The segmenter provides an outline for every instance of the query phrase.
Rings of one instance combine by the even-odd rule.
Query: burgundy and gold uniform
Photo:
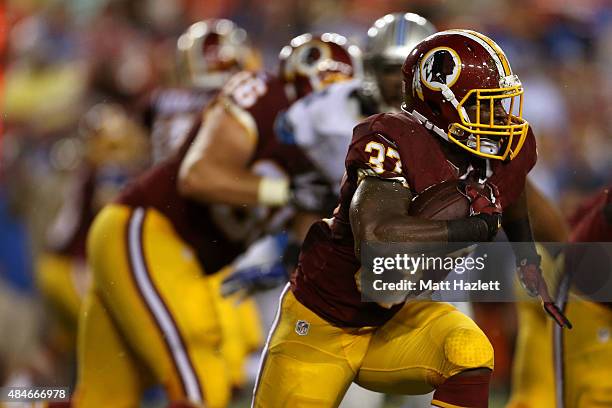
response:
[[[564,398],[566,406],[571,408],[604,407],[612,405],[612,379],[609,374],[609,369],[612,365],[612,343],[610,339],[612,331],[612,303],[593,302],[581,294],[581,288],[590,286],[592,281],[600,281],[609,277],[610,245],[606,245],[607,253],[600,250],[592,253],[593,262],[585,262],[589,266],[570,271],[573,275],[575,293],[571,294],[566,306],[568,317],[578,322],[574,330],[562,332],[564,379]],[[612,189],[608,186],[586,202],[570,219],[573,226],[569,242],[612,242],[612,220],[610,213],[612,202]],[[566,268],[571,268],[574,263],[571,258],[566,261]],[[602,256],[606,260],[598,261]],[[595,277],[587,275],[599,274]],[[571,256],[566,252],[566,258]]]
[[[79,124],[79,133],[84,147],[81,165],[75,172],[63,198],[62,206],[47,233],[45,247],[38,257],[36,273],[37,283],[43,298],[49,307],[49,329],[46,334],[45,346],[55,351],[50,359],[55,375],[59,377],[66,376],[66,359],[72,361],[75,356],[79,311],[91,280],[91,274],[86,263],[86,247],[87,235],[95,216],[101,208],[115,198],[126,181],[140,173],[148,163],[148,139],[145,133],[127,114],[120,106],[106,103],[94,106],[86,112]]]
[[[86,270],[86,239],[90,226],[99,210],[105,205],[117,197],[118,193],[128,180],[142,172],[148,163],[148,143],[146,133],[127,114],[120,106],[106,103],[102,103],[94,106],[86,112],[79,125],[79,132],[85,148],[80,167],[76,170],[63,198],[62,207],[47,232],[45,248],[37,261],[37,280],[42,293],[53,309],[54,317],[59,317],[59,321],[70,337],[75,337],[79,308],[90,278]]]
[[[266,211],[260,210],[250,212],[221,205],[202,204],[179,195],[176,183],[180,165],[198,130],[203,118],[201,114],[199,120],[193,122],[180,148],[168,159],[156,166],[132,183],[120,196],[117,203],[132,207],[150,207],[164,215],[184,241],[193,249],[206,274],[213,274],[229,264],[246,249],[246,244],[257,235],[252,232],[258,227],[262,227],[266,220],[263,216],[258,225],[252,216]],[[302,151],[295,145],[282,143],[275,135],[275,123],[277,116],[290,105],[283,83],[275,77],[266,73],[240,72],[230,80],[219,97],[231,113],[247,128],[255,145],[251,166],[257,171],[273,171],[282,176],[291,176],[311,171],[313,167]]]
[[[354,253],[354,240],[349,221],[349,206],[362,177],[376,177],[401,181],[414,195],[444,180],[458,179],[468,172],[478,173],[499,188],[501,206],[507,207],[517,200],[523,189],[526,175],[536,162],[535,138],[529,134],[519,155],[509,162],[491,161],[487,167],[485,160],[475,158],[467,168],[461,170],[451,162],[443,147],[443,142],[405,113],[373,115],[357,126],[345,161],[346,173],[341,190],[340,203],[332,219],[318,222],[311,228],[302,248],[298,268],[281,300],[278,322],[269,339],[255,392],[255,407],[284,406],[336,406],[351,381],[380,392],[423,394],[430,391],[450,377],[467,369],[493,366],[493,350],[486,337],[473,321],[448,304],[433,302],[412,302],[387,308],[372,302],[362,302],[355,278],[361,263]],[[291,378],[292,386],[280,391],[275,385],[275,378]]]
[[[196,88],[172,88],[159,90],[153,95],[147,116],[151,131],[153,162],[158,163],[170,157],[174,164],[170,166],[172,172],[176,172],[184,153],[174,157],[183,145],[183,151],[190,145],[185,143],[187,138],[193,137],[199,125],[205,107],[219,94],[220,90],[211,88]],[[224,298],[216,288],[213,292],[222,330],[222,342],[221,351],[228,365],[232,384],[236,387],[241,387],[245,381],[244,362],[249,353],[261,346],[263,335],[260,328],[256,303],[248,298],[243,303],[234,298]],[[209,210],[193,202],[182,201],[175,195],[171,194],[164,198],[166,203],[174,202],[179,212],[184,212],[185,216],[182,221],[177,222],[183,230],[191,223],[205,231],[210,230],[205,224],[199,225],[201,214],[211,215],[213,220],[225,231],[229,231],[232,238],[245,236],[236,230],[238,226],[244,230],[253,220],[231,222],[227,219],[234,214],[231,208],[218,205]],[[230,270],[223,274],[217,274],[213,279],[213,285],[217,287]],[[196,240],[201,238],[197,233],[189,236]],[[160,202],[159,207],[173,207]],[[219,231],[208,231],[214,237]],[[155,179],[160,176],[154,173],[151,177]],[[250,323],[246,325],[242,324],[243,320]],[[207,246],[205,242],[197,244]],[[248,217],[246,213],[240,217]]]
[[[563,386],[564,406],[569,408],[602,407],[612,405],[612,383],[608,374],[612,354],[610,338],[612,327],[612,313],[608,305],[591,301],[574,288],[566,305],[567,316],[578,324],[570,331],[561,331],[563,350]],[[555,387],[560,385],[555,383],[555,370],[560,370],[553,364],[553,325],[551,321],[543,318],[531,304],[532,311],[528,309],[520,323],[520,335],[516,344],[517,354],[514,362],[515,368],[521,375],[514,384],[508,408],[527,408],[556,405]],[[609,187],[588,199],[567,219],[572,228],[569,241],[574,243],[587,242],[612,242],[612,223],[606,219],[604,208],[612,202]],[[542,265],[547,276],[554,275],[553,279],[557,279],[564,270],[578,264],[559,256],[555,263],[548,261]],[[568,270],[578,282],[585,278],[587,283],[593,279],[592,274],[602,270],[591,263],[586,269]],[[534,365],[533,355],[550,356]],[[600,261],[601,253],[592,255],[597,265],[606,265]],[[570,254],[575,257],[579,252]]]
[[[313,227],[305,243],[301,261],[292,286],[295,297],[312,310],[334,324],[347,327],[379,326],[389,320],[402,306],[398,304],[389,310],[374,303],[362,303],[360,294],[356,287],[354,275],[361,264],[354,253],[354,242],[349,220],[349,209],[352,198],[362,176],[367,173],[381,178],[402,179],[415,195],[431,186],[447,180],[459,179],[464,174],[446,158],[439,140],[432,138],[425,128],[414,122],[408,115],[401,114],[379,114],[356,126],[346,161],[346,177],[341,189],[340,205],[331,223],[320,222]],[[499,188],[501,205],[505,207],[513,203],[521,193],[525,182],[525,176],[534,164],[536,159],[534,138],[531,134],[519,158],[506,164],[496,161],[491,163],[491,174],[487,179]],[[327,267],[321,267],[326,252],[330,251],[329,246],[343,255],[327,262],[333,262],[333,274],[329,273]],[[324,243],[313,237],[323,238]]]
[[[223,347],[223,328],[227,311],[217,310],[226,306],[218,302],[218,281],[208,275],[223,275],[233,260],[244,251],[249,239],[254,238],[258,220],[255,216],[266,209],[254,209],[255,214],[242,208],[199,203],[180,195],[177,185],[179,168],[206,115],[206,110],[194,124],[181,147],[169,158],[159,163],[129,185],[114,204],[106,207],[96,219],[88,239],[88,261],[94,271],[94,280],[81,321],[79,383],[76,400],[77,406],[136,406],[142,390],[150,381],[163,383],[172,401],[187,401],[212,407],[224,407],[228,401],[230,380],[226,363],[218,351],[219,344]],[[267,165],[280,175],[292,176],[310,170],[311,164],[296,146],[282,144],[276,139],[274,128],[276,118],[289,104],[283,83],[270,74],[241,72],[229,81],[216,100],[250,132],[254,152],[250,164],[257,170]],[[256,315],[240,320],[244,335],[258,331]],[[143,378],[142,370],[152,374]]]

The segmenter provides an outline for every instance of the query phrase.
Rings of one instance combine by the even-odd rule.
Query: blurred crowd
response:
[[[6,21],[0,28],[6,39],[1,107],[3,124],[0,139],[0,278],[19,297],[28,297],[34,290],[33,278],[34,256],[44,245],[46,232],[62,203],[62,198],[85,155],[80,131],[84,113],[100,102],[115,103],[125,108],[132,120],[142,122],[147,100],[156,87],[176,83],[176,39],[189,24],[202,18],[223,17],[231,19],[247,30],[266,68],[275,70],[277,52],[292,37],[307,31],[334,31],[362,42],[372,21],[388,12],[412,11],[429,18],[439,29],[468,28],[484,32],[501,45],[525,85],[525,116],[532,125],[539,140],[539,161],[532,178],[569,215],[578,201],[612,179],[612,62],[612,7],[607,0],[368,0],[175,0],[8,0],[0,12]],[[26,350],[29,337],[25,334],[17,343],[21,350]],[[0,332],[9,324],[0,317]],[[33,327],[25,327],[23,333],[32,333]]]

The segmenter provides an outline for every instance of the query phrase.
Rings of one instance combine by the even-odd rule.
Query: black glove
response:
[[[330,214],[337,203],[337,197],[329,183],[325,182],[315,171],[295,176],[291,181],[290,188],[290,195],[289,204],[302,211]]]
[[[495,236],[501,225],[501,214],[490,214],[482,213],[465,218],[447,221],[448,237],[449,242],[484,242],[491,241]]]

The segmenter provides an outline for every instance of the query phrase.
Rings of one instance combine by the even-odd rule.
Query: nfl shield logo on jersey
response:
[[[298,320],[295,327],[295,331],[298,335],[303,336],[308,334],[309,329],[310,325],[307,321],[299,320]]]

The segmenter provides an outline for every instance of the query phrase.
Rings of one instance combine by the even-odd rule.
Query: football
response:
[[[460,192],[459,185],[464,181],[458,180],[448,180],[433,186],[425,190],[420,194],[413,198],[408,211],[409,215],[432,220],[439,220],[443,221],[464,218],[469,216],[469,212],[470,204],[468,198]]]

